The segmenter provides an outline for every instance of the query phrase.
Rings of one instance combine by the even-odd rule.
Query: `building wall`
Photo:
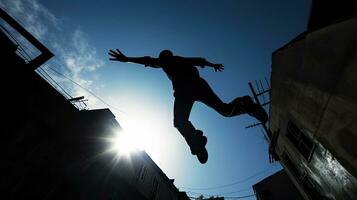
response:
[[[357,19],[350,19],[306,34],[302,39],[298,40],[279,50],[273,54],[272,66],[271,117],[269,124],[273,135],[278,135],[275,150],[279,157],[283,166],[287,169],[287,173],[291,176],[306,199],[320,198],[339,199],[357,199],[357,148],[356,144],[357,138]],[[304,138],[313,144],[309,156],[303,156],[301,152],[302,146],[298,147],[289,139],[288,126],[290,131],[293,124]]]
[[[133,180],[132,181],[144,196],[148,199],[156,199],[154,200],[163,199],[179,199],[180,195],[178,189],[174,186],[173,181],[169,179],[144,151],[135,153],[127,158],[123,158],[124,160],[121,162],[126,162],[125,159],[130,159],[130,162],[134,172]]]
[[[107,152],[111,145],[106,138],[112,137],[122,129],[109,109],[91,110],[84,110],[80,111],[76,108],[54,88],[45,81],[33,70],[35,66],[29,67],[27,63],[15,53],[17,46],[0,30],[0,62],[2,67],[2,74],[8,78],[2,78],[0,86],[3,92],[2,125],[0,144],[0,169],[2,173],[0,180],[0,199],[9,199],[124,199],[140,200],[155,199],[178,199],[179,195],[178,190],[146,153],[130,159],[119,159],[114,152]],[[147,167],[147,173],[141,181],[138,179],[141,166]]]
[[[279,200],[283,199],[292,200],[302,200],[302,198],[298,191],[294,185],[286,174],[284,170],[281,170],[278,172],[253,185],[253,189],[257,198],[257,200]]]

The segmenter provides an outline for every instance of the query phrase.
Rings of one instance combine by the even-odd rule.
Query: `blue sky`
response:
[[[64,0],[60,1],[0,0],[0,5],[7,10],[54,52],[56,56],[48,64],[60,70],[75,81],[88,88],[107,102],[125,112],[111,108],[121,126],[139,132],[136,136],[144,138],[143,142],[147,152],[169,177],[174,179],[177,187],[204,188],[230,184],[262,172],[258,175],[241,183],[222,188],[205,190],[185,189],[194,192],[190,196],[197,196],[197,193],[212,194],[219,194],[248,189],[253,184],[280,168],[278,164],[268,164],[268,145],[264,140],[259,128],[245,130],[245,126],[255,122],[251,117],[245,115],[232,118],[224,118],[209,108],[199,103],[195,103],[190,119],[197,128],[203,130],[208,139],[209,160],[207,164],[201,166],[195,157],[191,156],[189,150],[182,137],[172,124],[173,96],[170,82],[161,70],[145,68],[139,65],[112,62],[108,61],[107,50],[117,48],[129,56],[157,56],[162,49],[170,49],[177,55],[203,57],[214,63],[221,63],[226,67],[223,72],[217,73],[209,68],[200,69],[201,76],[206,79],[216,93],[224,101],[230,101],[237,96],[250,94],[248,82],[270,77],[271,53],[278,48],[306,29],[310,5],[309,0],[284,0],[261,1],[255,0],[213,1],[116,1]],[[74,86],[57,77],[60,82],[75,96],[84,95],[89,98],[89,108],[105,108],[106,106],[82,89]],[[226,196],[239,196],[249,194],[253,191],[244,191],[225,195]]]

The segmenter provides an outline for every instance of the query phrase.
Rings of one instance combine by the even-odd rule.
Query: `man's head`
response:
[[[173,53],[169,50],[166,49],[166,50],[161,51],[159,55],[159,58],[164,60],[171,59],[169,58],[173,57]]]

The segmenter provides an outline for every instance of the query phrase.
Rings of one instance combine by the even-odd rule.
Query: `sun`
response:
[[[165,148],[165,144],[159,137],[161,130],[160,123],[154,120],[150,120],[150,118],[145,116],[141,114],[137,114],[135,119],[127,117],[127,118],[121,120],[122,129],[115,132],[114,136],[110,140],[111,145],[110,149],[115,152],[119,155],[124,155],[129,156],[134,153],[140,151],[145,151],[152,154],[158,155]]]
[[[157,96],[153,97],[143,91],[138,92],[137,88],[130,90],[130,88],[124,93],[127,95],[118,97],[114,96],[113,99],[120,99],[122,106],[118,105],[123,109],[122,113],[116,110],[112,111],[120,125],[121,130],[110,131],[112,135],[113,131],[116,134],[106,137],[112,137],[109,139],[110,143],[108,146],[110,153],[114,154],[118,158],[129,158],[140,151],[144,151],[159,165],[168,169],[176,169],[176,161],[179,156],[182,156],[185,149],[187,150],[186,146],[181,145],[184,141],[181,136],[173,126],[172,117],[172,111],[167,108],[161,101],[163,101],[161,98],[157,99]],[[146,102],[142,102],[144,98]]]
[[[110,150],[115,152],[116,154],[121,155],[129,156],[133,153],[140,150],[144,150],[137,143],[137,142],[133,136],[133,135],[123,130],[122,130],[115,132],[115,135],[111,138],[110,139],[111,147],[110,145]]]

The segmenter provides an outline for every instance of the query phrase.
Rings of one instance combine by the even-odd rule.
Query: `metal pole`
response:
[[[256,102],[260,107],[261,105],[258,98],[257,97],[256,93],[250,81],[249,83],[248,83],[252,93],[253,93],[253,96]],[[271,135],[270,132],[267,127],[265,123],[261,123],[261,124],[267,135],[270,140]]]

